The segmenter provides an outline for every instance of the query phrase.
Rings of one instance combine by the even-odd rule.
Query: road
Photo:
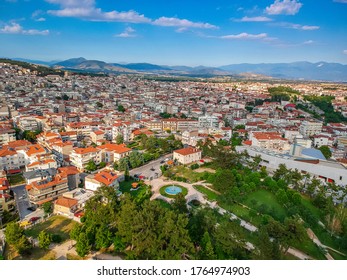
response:
[[[17,207],[20,219],[21,220],[26,220],[31,218],[32,217],[36,216],[41,217],[44,215],[43,210],[39,209],[35,211],[31,211],[27,209],[27,208],[31,206],[29,200],[27,192],[25,188],[25,185],[20,185],[10,188],[13,190],[15,197]]]
[[[143,176],[149,180],[157,178],[161,176],[161,172],[160,167],[163,163],[162,163],[166,158],[172,159],[172,154],[168,154],[159,158],[156,160],[152,161],[147,164],[137,168],[130,170],[129,173],[132,176],[136,175],[135,174],[139,176]]]

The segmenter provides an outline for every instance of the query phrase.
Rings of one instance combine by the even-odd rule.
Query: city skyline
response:
[[[328,0],[319,2],[296,0],[272,0],[259,2],[253,1],[230,1],[220,0],[209,3],[194,1],[176,1],[172,3],[165,3],[156,0],[143,2],[138,0],[127,2],[116,1],[72,0],[3,0],[0,4],[0,52],[3,57],[22,57],[50,61],[82,56],[91,59],[103,60],[107,62],[145,62],[166,65],[186,65],[193,66],[202,65],[217,66],[235,63],[247,63],[308,61],[312,62],[325,61],[347,64],[347,23],[345,16],[347,9],[347,0]]]

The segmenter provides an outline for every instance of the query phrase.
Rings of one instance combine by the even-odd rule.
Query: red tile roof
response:
[[[200,152],[201,152],[201,150],[191,147],[186,147],[188,148],[178,149],[180,150],[175,150],[174,152],[185,156],[187,155],[194,154]]]

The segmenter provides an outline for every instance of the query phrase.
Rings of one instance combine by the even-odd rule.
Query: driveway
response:
[[[160,167],[162,165],[166,158],[172,158],[172,154],[168,154],[159,158],[156,160],[152,161],[147,164],[137,168],[130,170],[129,173],[132,176],[136,175],[135,174],[139,176],[143,176],[148,179],[151,180],[155,179],[161,176],[161,172]]]

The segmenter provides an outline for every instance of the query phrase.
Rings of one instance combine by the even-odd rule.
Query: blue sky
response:
[[[60,60],[82,56],[88,59],[96,59],[111,62],[146,62],[167,65],[195,65],[218,66],[236,63],[285,62],[304,61],[316,62],[321,61],[347,63],[347,0],[263,0],[259,1],[245,0],[175,0],[169,1],[155,0],[0,0],[0,57],[20,57],[44,60]]]

